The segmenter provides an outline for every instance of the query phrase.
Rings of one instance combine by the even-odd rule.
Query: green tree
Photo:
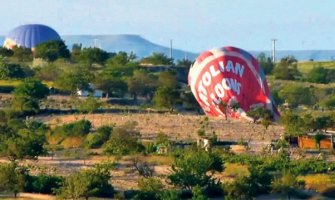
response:
[[[90,96],[86,98],[81,104],[78,109],[79,109],[80,112],[85,113],[90,113],[90,114],[97,110],[98,110],[98,109],[101,105],[102,103],[94,97]]]
[[[39,174],[37,175],[27,175],[25,179],[26,185],[25,183],[24,191],[27,192],[34,193],[51,194],[55,194],[56,190],[59,189],[62,184],[64,180],[63,177],[52,175],[43,174]]]
[[[272,61],[270,57],[266,57],[265,53],[260,53],[257,57],[258,62],[260,67],[263,69],[265,74],[271,74],[274,68],[274,63]]]
[[[319,130],[321,131],[322,129],[325,133],[327,130],[327,128],[329,128],[333,127],[334,123],[334,120],[331,115],[320,115],[322,116],[318,116],[314,118],[312,122],[313,123],[313,127],[312,125],[314,131]]]
[[[15,198],[17,197],[17,194],[23,190],[25,183],[25,177],[26,175],[25,170],[21,169],[23,168],[18,167],[16,163],[12,163],[8,164],[1,164],[0,167],[0,191],[5,192],[10,192],[14,194]]]
[[[284,196],[286,196],[288,200],[290,199],[293,194],[295,194],[296,188],[298,185],[298,183],[295,175],[289,172],[285,171],[284,171],[281,177],[275,178],[272,183],[272,190],[281,194]]]
[[[60,76],[56,81],[55,83],[56,87],[62,90],[66,91],[71,92],[72,95],[75,95],[78,90],[89,90],[91,89],[89,83],[94,79],[94,75],[92,73],[87,67],[83,66],[79,66],[77,67],[69,70],[60,75]]]
[[[12,50],[13,52],[13,56],[10,58],[13,58],[18,61],[21,62],[25,62],[29,61],[28,62],[33,60],[33,54],[30,48],[19,47],[15,46]]]
[[[129,92],[133,95],[135,101],[137,98],[137,96],[145,96],[148,98],[146,99],[151,99],[157,86],[157,81],[156,77],[143,71],[135,71],[133,76],[132,77],[128,79],[128,88]]]
[[[109,138],[113,130],[113,127],[111,126],[100,126],[95,133],[89,133],[86,138],[86,146],[90,148],[98,148],[102,146]]]
[[[333,109],[335,108],[335,95],[330,95],[332,96],[329,96],[323,99],[319,102],[320,105],[326,107],[324,108]]]
[[[135,128],[137,124],[138,123],[132,122],[128,122],[123,125],[119,127],[114,128],[113,133],[110,137],[109,139],[104,146],[104,151],[106,154],[115,155],[126,155],[132,153],[140,152],[144,150],[144,149],[143,145],[139,142],[140,134]]]
[[[36,159],[37,157],[45,152],[44,148],[45,138],[45,134],[48,129],[48,127],[42,123],[34,121],[28,119],[24,121],[17,119],[10,119],[7,124],[8,125],[2,128],[4,129],[0,129],[0,155],[7,157],[10,161],[14,161],[18,159],[24,159],[22,158],[32,159]]]
[[[141,61],[141,63],[145,64],[160,65],[173,65],[173,59],[167,57],[165,54],[161,53],[153,52],[155,53],[153,53],[149,56],[145,58],[144,57]]]
[[[291,111],[286,111],[288,112],[283,112],[281,117],[280,121],[284,126],[285,130],[285,134],[286,133],[290,135],[299,135],[304,133],[308,128],[308,127],[305,122],[304,119],[297,114]]]
[[[278,94],[281,99],[285,99],[285,102],[289,104],[289,106],[294,108],[300,105],[312,105],[314,97],[313,93],[309,87],[305,87],[295,84],[287,84],[280,90]]]
[[[82,44],[75,43],[72,45],[71,54],[71,58],[74,60],[78,60],[81,52],[82,50]]]
[[[177,60],[177,66],[180,67],[184,67],[189,69],[194,62],[195,61],[192,61],[188,59],[184,58],[185,59]]]
[[[128,54],[125,52],[119,52],[114,56],[110,58],[106,61],[106,67],[105,67],[103,72],[116,78],[116,77],[120,78],[125,77],[130,77],[133,75],[133,71],[139,67],[139,63],[135,61],[136,55],[132,54],[133,53]]]
[[[198,186],[193,187],[192,192],[192,200],[206,200],[209,198],[206,198],[202,191],[201,187],[197,185]]]
[[[168,177],[171,183],[176,186],[180,186],[181,188],[190,190],[197,185],[201,187],[207,187],[210,183],[214,181],[212,175],[216,171],[218,166],[222,169],[222,160],[216,161],[212,155],[208,152],[199,150],[195,151],[188,150],[182,153],[176,157],[174,162],[171,168],[172,172]]]
[[[94,63],[100,64],[104,64],[105,62],[110,56],[107,52],[99,48],[93,47],[95,48],[85,48],[81,50],[79,57],[77,60],[77,62],[81,62],[86,63],[90,65]]]
[[[59,40],[52,40],[54,41],[50,41],[42,43],[36,46],[34,52],[34,56],[37,58],[41,58],[51,62],[56,60],[60,58],[68,58],[70,57],[70,53],[67,47],[64,42],[65,41]]]
[[[328,71],[327,69],[321,66],[316,66],[318,67],[313,67],[313,68],[307,75],[307,79],[309,82],[318,83],[323,83],[325,84],[330,82],[331,81],[327,79]]]
[[[109,183],[110,177],[111,177],[109,168],[97,166],[95,168],[87,170],[83,170],[75,173],[69,176],[65,179],[64,183],[58,192],[58,196],[62,199],[67,199],[69,198],[74,199],[78,199],[82,198],[89,199],[89,197],[113,197],[114,191],[113,187]]]
[[[52,130],[54,134],[59,134],[67,137],[68,136],[74,136],[87,135],[92,127],[92,125],[90,121],[82,119],[82,120],[77,121],[56,127]]]
[[[74,200],[79,199],[83,197],[87,199],[91,196],[90,193],[91,191],[89,185],[90,187],[90,182],[92,177],[86,176],[89,174],[83,173],[78,172],[76,173],[71,175],[66,178],[63,185],[60,189],[59,194],[60,199],[65,199],[70,198]]]
[[[156,178],[150,177],[148,178],[143,178],[139,179],[138,184],[139,189],[139,193],[133,198],[136,200],[148,200],[146,199],[155,200],[160,200],[164,189],[164,186],[160,180]]]
[[[49,90],[47,86],[40,81],[39,80],[28,78],[30,79],[25,79],[21,84],[17,86],[13,93],[12,108],[17,111],[27,112],[31,112],[35,113],[39,111],[39,101],[47,97]]]
[[[167,87],[159,87],[156,91],[153,98],[154,105],[157,107],[166,108],[173,110],[173,106],[177,103],[179,96],[178,92]]]
[[[294,57],[290,56],[289,56],[281,59],[280,61],[275,67],[273,71],[273,73],[276,79],[291,80],[297,79],[295,78],[298,76],[300,76],[300,73],[297,68],[297,61]]]
[[[19,78],[23,78],[25,77],[25,73],[23,68],[19,65],[17,64],[13,64],[9,63],[4,59],[6,58],[0,57],[0,79],[6,79]]]
[[[14,161],[18,159],[29,158],[33,159],[37,159],[37,157],[45,152],[44,147],[43,147],[45,139],[42,135],[38,134],[34,134],[32,131],[26,130],[20,130],[18,134],[14,137],[11,137],[4,141],[3,140],[5,149],[4,148],[2,152],[1,153],[9,158],[9,160]]]
[[[175,73],[168,71],[163,71],[165,72],[160,72],[158,75],[158,86],[160,87],[164,87],[169,88],[173,90],[178,88],[178,83],[177,78]]]
[[[249,190],[250,190],[248,181],[248,177],[236,177],[233,182],[223,184],[223,188],[226,194],[227,199],[249,199],[250,197]]]
[[[180,192],[176,190],[164,190],[163,193],[162,193],[160,198],[162,199],[160,200],[180,200]]]
[[[99,89],[105,92],[106,94],[106,98],[108,98],[110,96],[123,97],[125,93],[126,93],[128,88],[127,86],[127,82],[122,79],[119,77],[113,76],[109,74],[105,73],[101,73],[97,75],[94,81],[94,84],[95,88]]]
[[[8,49],[4,47],[0,47],[0,56],[7,57],[9,57],[13,56],[14,52],[10,49]]]
[[[169,139],[168,135],[165,134],[161,132],[159,134],[158,132],[155,142],[156,145],[162,145],[169,146],[171,142]]]
[[[268,169],[264,166],[250,165],[249,168],[250,176],[246,179],[248,187],[245,188],[245,192],[244,194],[246,198],[254,197],[257,195],[264,193],[268,193],[270,191],[271,187],[271,183],[272,177],[269,173]]]
[[[272,122],[273,116],[271,111],[263,107],[259,107],[251,109],[250,109],[247,113],[248,116],[252,118],[253,118],[253,122],[256,123],[260,118],[261,120],[261,124],[265,127],[266,131],[267,129]]]
[[[136,58],[136,57],[137,56],[132,53],[129,54],[129,55],[125,52],[120,51],[115,55],[109,59],[108,60],[106,64],[110,65],[111,66],[119,67],[126,66],[129,62],[133,62]]]
[[[43,81],[48,81],[55,82],[60,76],[63,72],[59,65],[54,64],[56,63],[51,63],[41,67],[36,67],[35,71],[36,71],[35,77]]]
[[[253,122],[255,123],[260,119],[264,117],[266,110],[264,107],[257,107],[250,109],[247,113],[248,116],[252,118],[253,118]]]
[[[200,110],[200,106],[196,99],[192,93],[190,89],[191,88],[187,88],[185,91],[180,94],[181,103],[182,103],[184,109],[189,110]]]

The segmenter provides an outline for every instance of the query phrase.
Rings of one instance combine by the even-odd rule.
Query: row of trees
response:
[[[87,199],[92,196],[99,197],[113,197],[114,193],[114,187],[109,183],[111,176],[110,171],[112,164],[100,164],[91,169],[83,170],[72,174],[67,177],[55,176],[45,174],[31,175],[28,168],[19,165],[15,162],[0,165],[0,192],[13,193],[16,198],[17,194],[23,191],[27,192],[49,194],[56,194],[61,199],[78,199],[83,198]]]
[[[139,96],[145,98],[148,105],[153,104],[158,107],[164,107],[172,110],[177,104],[189,105],[193,108],[198,108],[197,104],[192,94],[187,92],[187,89],[181,88],[178,82],[176,72],[173,71],[154,73],[145,70],[140,65],[141,61],[137,60],[134,54],[128,54],[124,52],[114,53],[109,53],[97,48],[83,48],[79,45],[74,45],[71,53],[67,50],[65,45],[61,42],[52,41],[44,44],[36,48],[36,55],[50,62],[42,62],[34,68],[27,67],[23,64],[14,64],[10,57],[0,59],[0,73],[1,79],[12,79],[32,77],[45,82],[64,93],[71,94],[76,94],[78,90],[88,90],[99,89],[103,91],[107,97],[123,97],[130,94],[136,102]],[[276,102],[280,104],[286,103],[292,108],[302,105],[311,106],[317,105],[326,108],[333,108],[335,104],[333,92],[330,87],[326,89],[312,86],[308,87],[298,83],[294,83],[281,85],[276,82],[271,84],[272,92]],[[273,74],[276,79],[281,79],[290,80],[301,79],[301,75],[297,68],[297,61],[292,57],[283,58],[280,62],[275,65],[265,54],[260,54],[258,58],[260,64],[266,73]],[[307,74],[306,80],[313,82],[327,83],[333,80],[333,72],[329,69],[325,69],[318,65]],[[159,53],[156,53],[144,59],[145,63],[164,64],[169,65],[173,63],[164,55]],[[16,108],[22,107],[24,111],[37,112],[37,103],[24,101],[21,98],[15,102],[24,102],[22,103],[14,103]],[[184,66],[189,66],[191,62],[187,60],[182,60],[177,63]],[[54,59],[50,59],[44,56],[43,52],[49,52]],[[9,50],[2,50],[3,54],[7,56],[14,55],[8,53]],[[21,105],[26,103],[26,106],[19,106]],[[29,109],[24,107],[32,107]],[[54,51],[58,53],[51,53]]]
[[[298,198],[305,198],[310,196],[304,189],[304,182],[296,177],[312,173],[322,173],[334,171],[335,165],[321,160],[310,159],[304,160],[292,160],[284,153],[273,155],[264,155],[260,156],[243,154],[237,155],[222,152],[218,150],[206,151],[194,148],[179,152],[174,153],[174,160],[171,166],[171,172],[166,178],[166,183],[152,174],[148,176],[140,178],[138,181],[139,190],[131,194],[128,197],[139,200],[151,199],[156,200],[170,200],[186,198],[199,199],[205,199],[212,197],[224,196],[228,199],[251,199],[261,194],[278,193],[289,199],[292,195]],[[30,175],[27,169],[14,163],[0,165],[0,191],[5,191],[14,193],[15,195],[22,191],[33,192],[38,192],[56,194],[62,199],[76,199],[94,197],[113,197],[115,193],[113,186],[111,184],[111,169],[116,165],[112,163],[100,164],[90,169],[82,170],[65,177],[58,177],[46,175]],[[246,172],[240,174],[236,173],[231,181],[224,181],[217,177],[224,169],[227,164],[234,164],[243,168]],[[172,190],[170,186],[174,186]]]
[[[41,94],[39,100],[45,98],[48,92],[38,81],[46,82],[51,86],[65,93],[75,95],[78,90],[83,90],[92,91],[98,89],[103,91],[107,97],[123,97],[127,94],[131,95],[136,102],[138,97],[144,97],[148,103],[154,103],[158,107],[163,107],[172,109],[177,102],[181,102],[183,97],[187,97],[188,95],[179,90],[180,86],[177,80],[177,76],[175,71],[166,71],[155,73],[151,73],[140,67],[140,63],[135,60],[135,55],[122,52],[110,54],[98,48],[79,49],[72,52],[78,63],[72,63],[68,61],[60,60],[48,63],[42,63],[35,68],[23,67],[25,65],[14,64],[6,58],[0,58],[0,73],[1,79],[7,79],[30,78],[19,86],[14,93],[16,102],[22,101],[21,97],[19,101],[18,96],[26,96],[28,100],[35,95],[22,92],[22,88],[28,85],[36,86]],[[23,103],[14,103],[16,108],[22,107],[22,111],[28,111],[37,112],[38,106],[33,102],[24,101]],[[167,58],[164,54],[156,53],[146,59],[147,60],[160,60],[164,63]],[[51,48],[46,42],[46,44],[41,46],[46,49]],[[188,63],[184,59],[181,63]],[[21,105],[26,104],[26,106]]]
[[[59,59],[64,59],[73,62],[80,63],[84,63],[90,65],[95,64],[104,65],[108,59],[114,57],[116,53],[107,52],[99,48],[94,47],[82,48],[82,44],[74,44],[72,47],[71,52],[68,48],[64,42],[60,40],[50,41],[42,43],[36,46],[33,52],[30,48],[18,47],[16,46],[12,49],[0,48],[0,56],[11,58],[10,59],[15,62],[30,62],[34,59],[39,58],[49,62],[53,62]],[[174,60],[165,56],[164,54],[160,53],[153,53],[152,55],[141,59],[138,62],[151,65],[169,65],[167,66],[175,65]],[[192,61],[185,59],[177,60],[176,64],[179,66],[190,67]],[[137,59],[136,55],[130,52],[129,60],[133,60]]]
[[[114,96],[123,97],[127,91],[132,95],[135,103],[137,102],[138,96],[144,97],[149,104],[152,102],[155,107],[162,108],[167,108],[172,110],[177,103],[181,104],[183,101],[192,103],[195,100],[183,99],[182,93],[178,90],[179,86],[175,74],[170,72],[162,72],[157,75],[151,75],[141,71],[135,71],[133,76],[128,79],[128,84],[120,79],[114,79],[109,76],[101,79],[97,78],[98,83],[96,83],[96,87],[102,89],[107,92],[107,96],[111,95]],[[13,109],[16,111],[20,111],[27,114],[30,113],[38,113],[40,106],[40,102],[45,99],[49,94],[49,89],[47,86],[37,79],[31,78],[25,79],[25,80],[15,88],[11,104]],[[76,87],[89,87],[91,81],[82,79],[72,74],[65,77],[58,82],[62,87],[74,93],[77,91]],[[89,97],[77,108],[79,111],[88,112],[92,112],[100,106],[99,100]]]
[[[330,112],[326,112],[321,114],[316,114],[312,115],[311,113],[299,114],[291,111],[287,111],[282,114],[281,121],[285,128],[285,131],[287,134],[294,135],[304,134],[306,132],[319,132],[324,133],[329,129],[334,127],[335,125],[335,117],[334,113]]]
[[[274,75],[275,79],[282,80],[298,80],[307,81],[313,83],[319,83],[326,84],[335,81],[335,70],[323,67],[320,63],[316,63],[310,71],[304,76],[298,69],[298,61],[292,56],[288,56],[283,58],[277,63],[273,63],[272,60],[263,53],[261,53],[257,58],[260,66],[262,67],[266,75]]]

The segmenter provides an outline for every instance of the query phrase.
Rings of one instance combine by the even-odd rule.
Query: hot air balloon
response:
[[[192,92],[205,113],[210,116],[226,116],[228,115],[234,118],[243,118],[253,120],[247,116],[247,112],[251,109],[259,107],[264,107],[272,112],[274,119],[278,119],[279,115],[275,103],[271,97],[268,85],[265,76],[256,59],[249,53],[241,49],[234,47],[223,47],[223,48],[206,51],[199,55],[194,64],[191,66],[188,77],[188,82]]]
[[[53,29],[45,25],[37,24],[29,24],[25,25],[19,26],[10,31],[7,35],[3,46],[6,48],[11,49],[15,46],[23,47],[32,49],[41,43],[53,40],[61,40],[61,39],[58,33]]]

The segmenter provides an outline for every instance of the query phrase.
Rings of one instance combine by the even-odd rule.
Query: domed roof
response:
[[[15,44],[15,45],[24,47],[29,48],[33,48],[37,46],[38,44],[52,40],[61,40],[61,39],[58,33],[53,29],[45,25],[37,24],[29,24],[25,25],[19,26],[10,31],[6,37],[6,42],[5,40],[4,46],[10,48]],[[6,45],[6,44],[6,43],[10,45]]]

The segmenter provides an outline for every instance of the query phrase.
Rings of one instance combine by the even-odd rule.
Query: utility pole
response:
[[[93,39],[94,43],[94,46],[92,47],[97,48],[97,43],[98,39],[94,38],[96,39]]]
[[[275,54],[276,48],[276,43],[277,39],[273,38],[275,39],[271,39],[272,41],[272,60],[274,64],[276,60]]]
[[[92,47],[97,48],[101,49],[101,46],[100,39],[94,38],[93,40],[94,44],[95,45]]]
[[[172,41],[174,40],[170,39],[170,57],[171,61],[173,57],[172,54]]]

